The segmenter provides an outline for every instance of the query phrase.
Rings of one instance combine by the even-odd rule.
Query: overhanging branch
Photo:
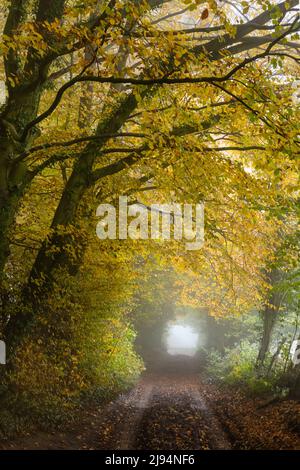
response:
[[[263,58],[267,57],[273,47],[280,41],[288,35],[299,28],[298,17],[290,28],[282,33],[269,44],[265,51],[252,57],[244,59],[241,63],[232,68],[228,73],[223,76],[184,77],[182,78],[163,77],[159,78],[133,78],[115,77],[83,76],[81,73],[63,85],[58,91],[55,98],[49,108],[43,113],[35,119],[26,125],[20,138],[21,143],[25,141],[30,129],[45,119],[52,114],[59,104],[65,92],[76,84],[82,82],[94,82],[104,84],[118,84],[141,85],[148,86],[168,84],[188,84],[211,83],[211,84],[224,82],[228,80],[236,74],[240,70],[251,63]]]

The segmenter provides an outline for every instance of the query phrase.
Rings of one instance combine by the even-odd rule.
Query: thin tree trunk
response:
[[[268,352],[270,347],[272,334],[277,317],[281,302],[281,293],[276,290],[276,285],[280,280],[282,276],[281,272],[278,269],[274,268],[268,276],[268,280],[272,288],[271,292],[270,297],[264,308],[262,312],[263,324],[263,332],[261,340],[260,347],[257,359],[257,368],[261,367],[264,363]]]

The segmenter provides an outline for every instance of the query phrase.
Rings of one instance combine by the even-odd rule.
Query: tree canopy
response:
[[[141,363],[134,353],[134,324],[143,324],[143,313],[153,309],[154,322],[170,305],[170,313],[177,305],[208,309],[211,316],[223,317],[258,309],[269,319],[272,312],[280,310],[283,300],[276,295],[278,284],[295,297],[294,272],[298,273],[299,161],[299,39],[300,20],[297,0],[280,1],[154,0],[10,0],[1,5],[1,19],[0,200],[0,272],[1,334],[8,342],[13,371],[9,381],[26,394],[34,394],[42,374],[44,382],[53,355],[55,366],[51,376],[55,393],[63,401],[65,396],[87,391],[91,382],[99,380],[99,364],[110,358],[114,365],[103,371],[103,383],[108,387],[114,373],[117,381],[142,369]],[[127,195],[131,204],[176,203],[205,204],[205,242],[202,250],[187,252],[183,242],[174,240],[97,240],[96,235],[96,209],[99,203],[115,203],[120,195]],[[263,360],[268,348],[272,326],[266,323]],[[25,358],[33,378],[29,380],[24,363]],[[96,338],[101,339],[101,352],[95,349]],[[33,362],[33,358],[41,363],[39,371]],[[126,365],[126,353],[131,359]]]

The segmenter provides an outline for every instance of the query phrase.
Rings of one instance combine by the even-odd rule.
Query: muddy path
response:
[[[135,387],[104,406],[87,410],[79,418],[77,422],[62,431],[29,435],[10,441],[0,443],[0,449],[43,449],[132,450],[203,450],[226,449],[299,449],[299,436],[287,428],[285,415],[281,413],[282,407],[291,407],[293,414],[298,409],[296,404],[281,404],[279,410],[259,409],[256,402],[233,391],[220,389],[203,375],[199,373],[199,365],[191,360],[183,357],[169,358],[167,363],[160,364],[156,369],[144,373]]]
[[[135,387],[129,392],[124,394],[101,409],[93,410],[82,420],[81,425],[65,432],[53,433],[43,433],[33,436],[23,437],[12,442],[0,446],[0,448],[31,449],[84,449],[125,450],[142,449],[146,450],[173,449],[230,449],[230,444],[220,424],[201,393],[202,384],[199,375],[189,359],[181,358],[171,359],[168,363],[160,364],[158,370],[144,373]]]
[[[108,411],[103,421],[100,433],[102,438],[98,448],[108,449],[130,450],[134,449],[141,450],[180,450],[197,449],[201,450],[216,449],[231,449],[229,441],[219,422],[201,394],[201,382],[196,374],[187,373],[183,374],[174,373],[164,374],[156,372],[144,375],[135,389],[115,402]]]
[[[197,375],[189,374],[178,374],[165,375],[154,374],[147,378],[153,384],[151,397],[136,430],[134,448],[139,449],[159,450],[188,449],[202,450],[217,449],[230,449],[230,444],[220,424],[201,393],[202,384]]]

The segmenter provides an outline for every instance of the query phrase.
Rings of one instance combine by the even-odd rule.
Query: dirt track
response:
[[[0,449],[53,449],[158,450],[259,449],[300,449],[300,437],[294,422],[300,405],[290,402],[260,408],[256,399],[249,399],[237,390],[221,389],[199,373],[199,362],[183,357],[171,358],[154,371],[146,372],[135,387],[107,405],[86,410],[78,415],[78,420],[60,432],[39,433],[0,443]]]
[[[121,440],[119,449],[148,449],[152,450],[167,449],[229,449],[230,445],[220,425],[198,390],[201,386],[197,376],[191,374],[181,375],[172,374],[166,375],[152,374],[145,377],[140,383],[141,391],[141,398],[137,409],[135,426],[125,424],[123,435],[131,436],[126,440]],[[136,405],[132,405],[130,409],[136,409]]]
[[[122,396],[108,407],[104,413],[99,434],[100,439],[97,448],[130,450],[135,449],[156,450],[223,449],[230,449],[231,445],[220,424],[201,393],[202,383],[192,361],[188,358],[178,357],[170,360],[155,372],[146,373],[131,392]]]
[[[220,425],[205,401],[201,393],[201,382],[193,363],[189,358],[180,357],[171,359],[167,363],[161,364],[158,371],[145,373],[135,387],[129,392],[120,396],[102,409],[91,410],[75,427],[64,432],[42,433],[31,436],[19,438],[0,446],[0,448],[21,449],[109,449],[116,450],[147,449],[151,450],[168,449],[229,449],[230,445]]]

